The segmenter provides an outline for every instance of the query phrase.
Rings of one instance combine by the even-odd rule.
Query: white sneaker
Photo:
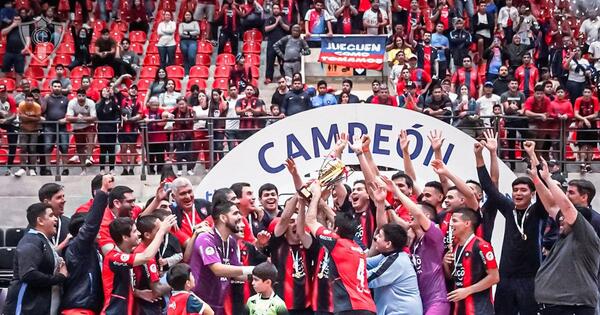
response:
[[[115,170],[113,169],[109,171],[109,173],[111,176],[115,176],[116,174]]]
[[[80,174],[80,176],[86,176],[87,174],[85,170],[83,170]]]
[[[30,171],[29,169],[29,176],[36,176],[37,175],[35,171],[36,170],[31,169]]]
[[[19,170],[14,173],[15,178],[16,177],[20,177],[26,174],[27,173],[25,169],[24,168],[20,168]]]
[[[179,178],[180,177],[184,174],[183,173],[180,169],[179,172],[178,170],[176,174]]]
[[[88,165],[88,167],[93,165],[93,161],[89,158],[87,159],[86,159],[85,164],[87,167]]]
[[[11,169],[7,169],[4,174],[4,176],[9,176],[13,175],[11,171],[9,170]]]
[[[195,174],[192,170],[188,170],[187,173],[189,176],[194,176]]]
[[[68,161],[71,163],[79,164],[80,162],[80,160],[78,156],[77,155],[73,155],[75,156],[71,157]]]

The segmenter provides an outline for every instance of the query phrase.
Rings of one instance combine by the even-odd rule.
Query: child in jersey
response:
[[[271,262],[263,262],[255,267],[253,271],[253,279],[252,284],[254,289],[257,293],[249,299],[246,305],[246,308],[249,315],[287,315],[288,313],[285,303],[280,297],[275,294],[273,286],[277,278],[277,269]]]
[[[167,274],[167,281],[173,290],[167,312],[167,315],[186,315],[190,314],[209,315],[214,315],[214,312],[211,307],[190,291],[195,287],[195,279],[191,273],[191,269],[189,265],[181,263],[170,268]]]

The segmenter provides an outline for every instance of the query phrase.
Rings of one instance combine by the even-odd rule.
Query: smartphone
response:
[[[172,183],[170,182],[166,182],[165,184],[164,182],[163,189],[166,193],[167,192],[171,191],[172,187]]]

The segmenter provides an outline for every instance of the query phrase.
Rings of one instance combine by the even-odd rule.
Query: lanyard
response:
[[[226,242],[223,239],[221,235],[218,230],[218,229],[215,228],[214,230],[221,240],[222,241],[221,254],[221,259],[223,264],[225,264],[229,265],[229,256],[230,250],[229,237],[228,237]],[[225,244],[225,242],[226,243],[226,247]]]
[[[458,261],[459,262],[460,262],[464,253],[465,250],[468,246],[473,240],[475,238],[475,234],[474,233],[470,235],[461,249],[459,254],[457,256],[455,251],[454,262],[454,267],[451,275],[454,276],[457,270]]]
[[[525,234],[524,227],[526,220],[530,213],[531,205],[525,210],[525,212],[521,220],[521,222],[518,221],[518,217],[516,209],[513,209],[513,216],[517,229],[521,236],[522,240],[527,240],[527,235]]]
[[[58,246],[60,234],[62,221],[60,217],[58,217],[57,230],[57,231],[56,235],[49,240],[54,247]]]
[[[190,229],[193,233],[196,224],[195,219],[196,214],[195,205],[192,208],[192,216],[191,220],[187,213],[184,210],[183,213],[190,227]]]

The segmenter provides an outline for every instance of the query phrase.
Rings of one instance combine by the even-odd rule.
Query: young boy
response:
[[[168,308],[167,315],[186,315],[191,314],[210,315],[214,315],[212,308],[193,293],[191,291],[195,286],[195,279],[191,273],[191,269],[189,265],[181,263],[170,268],[167,274],[167,281],[173,290],[170,302]]]
[[[279,296],[275,295],[273,287],[275,281],[277,277],[277,269],[271,262],[263,262],[255,267],[253,271],[253,278],[252,285],[257,294],[251,297],[246,304],[247,312],[251,315],[260,315],[264,314],[277,315],[287,315],[288,312],[284,302]]]
[[[278,117],[281,113],[280,108],[278,104],[272,104],[270,107],[271,116]],[[272,124],[280,120],[279,118],[270,118],[272,119],[268,119],[266,123],[267,126]]]

